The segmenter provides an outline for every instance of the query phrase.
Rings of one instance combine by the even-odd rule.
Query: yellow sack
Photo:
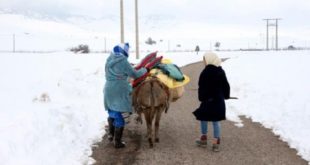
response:
[[[171,78],[165,74],[159,69],[153,69],[150,71],[151,75],[155,76],[168,87],[171,89],[179,87],[186,85],[190,81],[189,77],[184,74],[183,73],[184,79],[183,81],[177,81],[172,78]]]
[[[159,69],[152,69],[150,72],[151,75],[156,77],[169,88],[170,94],[171,95],[170,98],[171,101],[174,102],[180,98],[181,98],[184,92],[184,85],[186,85],[190,81],[189,77],[184,74],[183,73],[184,79],[183,81],[177,81],[174,79],[170,77],[165,74]],[[163,59],[162,58],[161,63],[166,64],[170,64],[173,62],[169,59]]]
[[[161,61],[162,64],[171,64],[173,62],[169,59],[165,58],[164,57]]]

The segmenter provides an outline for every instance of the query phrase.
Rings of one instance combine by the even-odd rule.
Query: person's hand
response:
[[[126,124],[129,124],[130,121],[130,117],[132,113],[128,112],[124,112],[123,111],[122,116]]]
[[[133,84],[134,80],[133,78],[128,78],[128,82],[131,84]]]
[[[147,67],[145,69],[148,71],[146,72],[150,72],[151,69]]]

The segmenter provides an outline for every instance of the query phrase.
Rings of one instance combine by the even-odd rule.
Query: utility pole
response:
[[[170,40],[168,40],[168,52],[170,52]]]
[[[136,59],[139,59],[139,34],[138,19],[138,0],[135,0],[135,23],[136,39]]]
[[[262,19],[265,20],[267,24],[266,25],[266,50],[269,50],[269,27],[271,26],[275,26],[275,49],[278,50],[278,20],[282,20],[279,18],[273,18],[269,19]],[[270,25],[269,21],[273,21],[276,22],[272,24],[272,22]]]
[[[123,11],[123,0],[120,0],[120,18],[121,32],[121,43],[124,43],[124,26]]]
[[[107,53],[106,46],[106,37],[104,37],[104,52]]]
[[[276,39],[275,38],[276,41],[275,46],[276,44],[276,50],[278,50],[278,19],[274,20],[276,21],[276,25],[275,23],[276,29],[276,37],[275,35]]]
[[[15,54],[15,34],[13,34],[13,51]]]
[[[268,23],[269,20],[267,18],[266,23],[267,21],[266,32],[266,49],[268,52],[269,48],[269,27],[268,29],[269,25],[269,21]]]
[[[211,52],[212,50],[212,42],[210,42],[209,49]]]

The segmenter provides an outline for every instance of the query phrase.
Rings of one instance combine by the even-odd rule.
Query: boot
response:
[[[199,138],[201,139],[197,139],[196,142],[197,145],[202,147],[206,147],[207,145],[207,135],[204,135],[204,134]]]
[[[111,143],[113,141],[114,137],[114,135],[115,127],[113,126],[114,118],[110,118],[109,116],[108,121],[108,139]]]
[[[219,149],[220,143],[220,138],[216,138],[215,137],[214,142],[212,146],[212,150],[215,152],[219,152],[221,150]]]
[[[124,148],[125,146],[125,144],[122,140],[122,138],[124,127],[120,127],[120,128],[115,127],[115,132],[114,143],[114,147],[117,148]]]

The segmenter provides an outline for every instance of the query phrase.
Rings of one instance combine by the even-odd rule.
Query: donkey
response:
[[[169,101],[170,95],[169,88],[160,81],[155,77],[149,77],[139,85],[138,86],[134,88],[132,98],[133,96],[133,106],[135,110],[135,111],[138,115],[137,121],[141,122],[142,125],[142,120],[141,116],[143,112],[145,120],[146,121],[147,129],[147,136],[149,143],[150,148],[154,147],[153,146],[153,138],[155,138],[155,142],[159,142],[158,132],[159,130],[159,124],[161,116],[164,111],[166,114],[169,108]],[[155,117],[155,137],[153,137],[153,133],[152,124]]]

